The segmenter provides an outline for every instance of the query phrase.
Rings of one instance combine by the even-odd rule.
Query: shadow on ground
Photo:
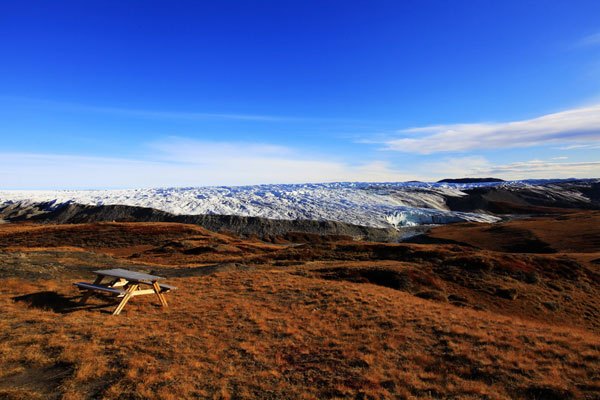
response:
[[[13,301],[25,303],[29,308],[34,308],[64,314],[76,311],[104,308],[113,305],[113,303],[98,305],[80,305],[79,302],[81,296],[65,296],[53,291],[43,291],[20,296],[12,297]]]

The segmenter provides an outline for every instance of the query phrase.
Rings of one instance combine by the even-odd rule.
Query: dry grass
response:
[[[497,225],[490,226],[485,224],[454,224],[437,227],[427,235],[433,238],[451,240],[456,242],[465,243],[475,247],[500,251],[514,251],[533,252],[537,249],[543,249],[539,252],[594,253],[600,252],[600,233],[598,229],[600,225],[600,211],[587,211],[575,213],[517,220]]]
[[[117,319],[95,308],[60,314],[10,300],[23,292],[34,293],[52,290],[66,298],[75,294],[68,284],[28,283],[18,279],[3,280],[3,285],[9,291],[0,304],[1,363],[5,366],[0,374],[0,395],[7,398],[178,398],[352,398],[359,396],[370,398],[529,398],[538,393],[553,393],[557,399],[600,396],[600,342],[600,337],[588,331],[554,327],[451,306],[420,299],[405,293],[372,285],[311,279],[278,271],[231,272],[172,281],[182,289],[168,296],[172,307],[166,312],[156,306],[151,298],[135,298]],[[91,305],[103,305],[102,300],[94,299]]]
[[[366,398],[555,399],[600,398],[600,337],[595,324],[598,287],[589,268],[557,256],[509,255],[450,246],[390,245],[351,242],[345,237],[304,245],[285,242],[275,244],[214,234],[199,228],[169,224],[89,224],[70,227],[0,227],[0,283],[4,290],[0,308],[0,398],[14,399],[243,398]],[[169,310],[162,310],[151,296],[135,297],[118,318],[108,314],[113,307],[101,298],[91,298],[89,307],[77,307],[78,293],[70,283],[77,277],[93,278],[90,270],[117,266],[164,273],[179,290],[168,294]],[[248,263],[252,269],[237,264],[219,268],[202,266],[225,260]],[[518,299],[505,299],[493,290],[518,288]],[[537,284],[520,280],[523,271],[540,275]],[[553,301],[560,307],[553,311],[540,304]],[[568,295],[569,303],[559,300]]]

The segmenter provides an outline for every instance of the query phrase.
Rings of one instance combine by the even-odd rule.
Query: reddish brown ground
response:
[[[452,240],[470,245],[479,248],[497,251],[521,251],[535,253],[540,249],[544,252],[579,253],[600,253],[600,211],[589,211],[553,216],[530,218],[523,220],[516,220],[496,225],[480,224],[456,224],[441,226],[429,232],[427,236]]]
[[[429,237],[451,244],[385,244],[353,241],[349,238],[292,234],[265,242],[218,234],[194,226],[162,223],[107,223],[60,226],[0,225],[0,281],[3,291],[0,308],[0,399],[61,398],[73,399],[98,398],[392,398],[539,399],[600,398],[600,249],[600,212],[589,212],[515,221],[499,225],[465,224],[436,228]],[[150,295],[134,298],[117,318],[108,313],[115,306],[100,295],[81,308],[76,303],[80,295],[71,282],[94,279],[93,270],[119,267],[163,275],[180,290],[167,294],[171,307],[164,311]]]

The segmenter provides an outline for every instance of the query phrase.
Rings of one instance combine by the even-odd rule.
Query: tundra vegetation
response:
[[[495,224],[472,223],[447,225],[432,230],[417,243],[379,243],[354,240],[347,236],[294,233],[264,237],[241,237],[184,224],[123,222],[58,225],[0,224],[0,283],[4,291],[0,301],[0,398],[12,399],[230,398],[320,398],[599,399],[600,391],[600,211],[581,211]],[[109,315],[115,301],[98,294],[84,306],[78,306],[79,294],[72,281],[93,279],[93,269],[125,268],[164,276],[180,289],[167,295],[170,307],[165,311],[151,295],[133,298],[119,317]]]

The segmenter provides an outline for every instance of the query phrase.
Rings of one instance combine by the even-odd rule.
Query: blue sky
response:
[[[462,176],[494,176],[505,178],[600,177],[600,2],[596,1],[257,1],[187,2],[183,1],[17,2],[3,3],[0,22],[0,189],[57,189],[222,185],[340,181],[377,181],[430,180]]]

